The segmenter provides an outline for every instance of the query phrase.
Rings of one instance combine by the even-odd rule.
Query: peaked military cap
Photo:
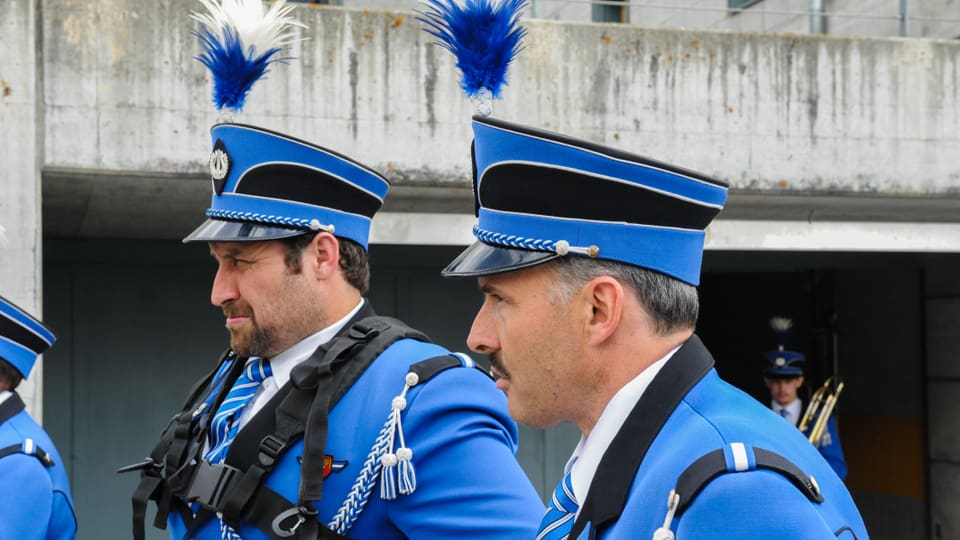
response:
[[[796,351],[782,350],[774,350],[763,353],[763,356],[767,363],[763,370],[763,375],[772,378],[789,378],[803,376],[803,365],[806,359],[804,354]]]
[[[0,358],[11,364],[24,378],[28,376],[38,356],[50,348],[56,339],[52,332],[36,319],[8,300],[0,296]]]
[[[208,219],[183,241],[252,241],[285,238],[312,232],[325,231],[367,247],[371,219],[383,203],[390,184],[383,176],[351,159],[330,150],[278,133],[254,126],[239,124],[217,124],[212,129],[213,149],[209,162],[213,194],[210,208],[206,212]]]
[[[474,189],[478,220],[473,232],[477,240],[443,270],[444,277],[466,277],[487,275],[530,267],[564,256],[579,256],[618,261],[657,271],[693,285],[698,285],[706,227],[722,208],[727,198],[728,184],[702,174],[609,147],[487,117],[474,116]]]

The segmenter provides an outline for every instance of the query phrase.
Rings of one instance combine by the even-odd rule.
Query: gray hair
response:
[[[549,262],[557,279],[555,283],[552,300],[558,304],[566,304],[588,282],[600,276],[607,275],[616,279],[633,292],[647,313],[653,320],[657,335],[668,335],[676,331],[694,328],[698,317],[699,305],[697,289],[693,286],[661,273],[621,262],[593,259],[577,256],[564,256]]]

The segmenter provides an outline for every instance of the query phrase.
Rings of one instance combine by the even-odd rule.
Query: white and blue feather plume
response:
[[[489,116],[490,100],[499,97],[505,83],[509,65],[521,49],[521,42],[527,31],[519,25],[520,12],[526,5],[526,0],[465,0],[462,5],[455,0],[425,0],[426,9],[416,18],[425,24],[424,30],[439,39],[436,43],[452,52],[462,75],[461,86],[467,96],[478,103],[478,112]]]
[[[793,327],[793,321],[787,317],[775,316],[771,318],[769,323],[771,328],[774,332],[776,337],[779,349],[784,350],[786,346],[786,342],[791,332],[791,328]]]
[[[204,52],[196,58],[210,70],[214,83],[213,100],[218,110],[228,109],[234,112],[240,112],[250,89],[266,72],[271,63],[285,61],[283,57],[277,56],[284,48],[297,40],[293,27],[306,27],[289,14],[295,7],[279,0],[266,10],[261,0],[198,0],[206,7],[207,13],[192,13],[191,17],[200,22],[203,28],[195,33],[200,40]]]

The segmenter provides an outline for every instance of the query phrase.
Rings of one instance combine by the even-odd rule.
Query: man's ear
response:
[[[584,320],[584,337],[589,345],[599,345],[608,339],[619,327],[623,314],[625,289],[620,282],[609,276],[600,276],[592,280],[585,285],[578,296],[581,303]]]
[[[328,279],[340,271],[339,261],[340,257],[339,250],[339,242],[337,238],[331,234],[326,232],[322,232],[315,235],[313,239],[305,249],[304,260],[305,267],[310,268],[313,270],[318,279]]]

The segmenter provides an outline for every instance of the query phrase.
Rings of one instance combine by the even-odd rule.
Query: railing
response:
[[[960,10],[944,5],[941,10],[945,16],[923,16],[910,12],[910,3],[906,0],[891,0],[888,13],[867,12],[876,10],[876,3],[865,3],[864,11],[835,11],[822,8],[823,0],[803,0],[811,7],[806,9],[771,7],[763,0],[739,8],[726,5],[704,5],[702,0],[693,0],[689,3],[637,0],[530,0],[531,17],[552,19],[574,19],[584,12],[583,5],[604,7],[608,10],[621,10],[620,21],[653,26],[675,26],[766,31],[775,31],[787,28],[796,32],[950,38],[960,38]],[[609,15],[600,20],[594,8],[594,21],[609,22]],[[809,27],[802,22],[809,19]]]

